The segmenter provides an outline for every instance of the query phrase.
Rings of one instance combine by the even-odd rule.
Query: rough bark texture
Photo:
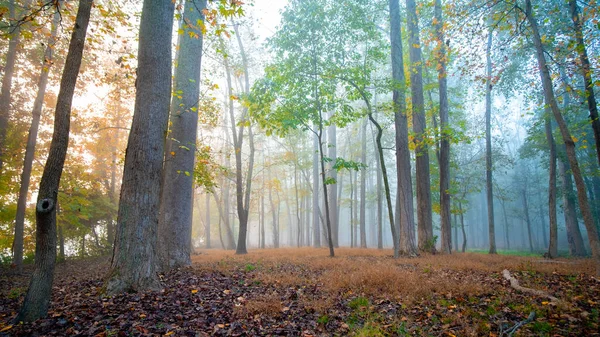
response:
[[[575,145],[567,125],[560,111],[555,98],[552,81],[545,57],[537,22],[532,11],[531,0],[526,0],[526,15],[533,33],[532,37],[536,51],[536,55],[537,59],[544,91],[545,100],[546,104],[550,106],[559,127],[566,149],[567,154],[577,189],[579,204],[584,223],[588,232],[588,237],[592,251],[592,255],[596,268],[596,274],[600,276],[600,240],[598,236],[598,231],[595,225],[586,190],[585,185],[576,154]]]
[[[389,0],[390,18],[390,28],[392,71],[392,76],[394,83],[393,98],[394,110],[396,153],[397,177],[397,194],[399,199],[401,211],[400,214],[400,239],[399,248],[402,254],[411,255],[417,255],[417,248],[415,240],[414,221],[413,189],[412,184],[409,146],[408,145],[408,126],[405,97],[405,88],[404,65],[402,47],[401,25],[400,10],[398,0]]]
[[[206,7],[206,0],[187,0],[184,4],[180,28],[184,33],[179,35],[178,57],[175,70],[173,94],[171,106],[170,128],[165,147],[165,158],[160,207],[160,214],[158,231],[160,239],[158,243],[161,266],[163,270],[190,265],[193,203],[193,177],[196,149],[198,117],[198,106],[200,90],[200,80],[203,39],[201,28],[197,24],[197,20],[203,20],[204,16],[201,11]]]
[[[360,181],[361,179],[360,196],[360,248],[367,248],[366,229],[366,181],[367,169],[361,169]],[[367,118],[362,122],[361,129],[361,163],[367,166],[366,156],[367,158],[367,140],[366,136],[367,124]]]
[[[488,231],[489,239],[489,254],[496,254],[495,229],[493,195],[493,163],[492,156],[491,133],[491,109],[492,99],[491,95],[492,89],[492,64],[491,59],[492,37],[491,28],[488,33],[488,37],[486,49],[486,108],[485,113],[486,127],[486,186],[487,208]]]
[[[550,234],[550,242],[548,248],[548,257],[553,258],[558,257],[558,231],[556,207],[556,165],[557,161],[556,148],[552,132],[552,127],[550,118],[551,112],[546,108],[545,125],[545,131],[549,149],[549,175],[548,198],[549,212]]]
[[[174,5],[171,1],[144,0],[140,25],[138,56],[137,87],[134,114],[126,152],[117,224],[116,237],[111,267],[105,286],[107,294],[114,294],[126,291],[139,291],[158,288],[160,284],[158,274],[159,261],[156,253],[162,166],[164,155],[164,145],[167,128],[171,95],[171,34],[173,25]]]
[[[32,111],[32,120],[28,135],[20,186],[15,221],[15,230],[13,248],[13,262],[20,273],[22,271],[24,236],[24,222],[31,174],[40,120],[50,69],[53,63],[53,50],[56,38],[60,15],[56,12],[52,25],[50,37],[48,39],[46,49],[43,57],[41,71],[38,83],[38,90]]]
[[[585,94],[587,99],[589,114],[594,134],[596,149],[596,156],[600,165],[600,123],[594,89],[594,83],[592,77],[592,69],[585,45],[581,18],[576,0],[569,0],[569,5],[571,13],[571,17],[574,25],[575,35],[577,44],[576,51],[578,52],[581,64],[581,70],[585,87]]]
[[[22,307],[15,320],[30,322],[46,316],[52,291],[54,267],[56,258],[56,239],[57,235],[56,222],[56,209],[59,186],[68,146],[70,126],[70,117],[72,101],[81,63],[87,29],[93,0],[80,0],[79,7],[61,80],[55,113],[54,130],[47,160],[40,184],[36,206],[36,243],[34,271]]]
[[[2,174],[3,165],[4,161],[3,158],[6,144],[5,140],[8,127],[9,118],[10,114],[11,96],[12,80],[14,72],[17,52],[17,48],[20,38],[20,26],[11,27],[12,32],[10,35],[4,68],[4,75],[2,81],[0,96],[0,177]],[[13,23],[16,24],[16,19],[15,0],[11,0],[8,5],[10,18]]]
[[[419,34],[419,29],[416,5],[415,0],[406,0],[407,22],[409,39],[410,77],[412,104],[412,110],[413,130],[415,134],[416,172],[417,215],[418,223],[418,246],[421,251],[435,252],[435,244],[433,234],[429,159],[428,146],[425,137],[426,124],[424,100],[423,81],[422,71],[423,65]]]
[[[439,160],[440,180],[440,198],[441,242],[441,251],[447,254],[451,253],[452,247],[452,232],[450,206],[450,160],[449,119],[446,64],[446,45],[444,41],[443,22],[443,18],[441,0],[435,0],[434,11],[436,21],[435,26],[437,45],[438,76],[439,92],[440,135],[441,135]]]

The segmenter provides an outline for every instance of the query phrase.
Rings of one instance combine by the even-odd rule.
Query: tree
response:
[[[443,25],[444,25],[441,0],[435,0],[434,9],[435,21],[435,28],[437,43],[437,49],[439,96],[440,132],[441,136],[439,156],[440,182],[440,198],[441,236],[441,251],[447,254],[451,253],[452,247],[452,233],[450,206],[450,152],[448,98],[446,64],[446,47],[444,37]]]
[[[160,214],[158,232],[160,236],[159,245],[159,252],[163,269],[174,268],[191,264],[190,256],[191,248],[193,197],[193,176],[196,148],[200,93],[200,77],[203,42],[202,27],[198,24],[205,19],[202,12],[206,7],[206,0],[186,0],[181,16],[178,57],[175,70],[174,85],[174,93],[171,106],[170,129],[165,148],[165,158],[160,207]]]
[[[404,65],[402,50],[401,23],[399,4],[397,0],[389,0],[391,53],[392,67],[392,77],[394,86],[393,95],[394,120],[396,131],[395,137],[396,147],[397,183],[398,196],[401,210],[400,215],[400,237],[399,250],[404,254],[413,256],[417,254],[415,241],[414,224],[413,194],[411,172],[409,147],[408,142],[408,125],[405,98],[405,88]]]
[[[489,237],[489,254],[496,254],[495,233],[494,213],[493,190],[493,174],[491,134],[491,125],[492,91],[493,84],[492,81],[492,68],[491,53],[493,41],[492,29],[488,27],[488,33],[486,49],[486,105],[485,109],[486,131],[486,186],[487,208],[488,229]]]
[[[422,71],[423,65],[422,54],[419,35],[419,28],[416,4],[415,0],[406,0],[410,66],[410,79],[412,102],[412,114],[416,158],[416,174],[418,234],[419,249],[422,251],[435,252],[435,243],[433,235],[430,179],[429,156],[426,135],[426,124],[424,100]]]
[[[173,25],[174,5],[172,1],[160,1],[144,0],[140,25],[138,56],[138,73],[134,115],[125,158],[125,164],[117,224],[117,233],[111,266],[106,283],[106,293],[111,294],[127,291],[137,291],[145,289],[156,289],[159,285],[158,272],[157,240],[162,164],[164,156],[164,143],[166,134],[171,93],[171,33]]]
[[[550,242],[548,248],[547,254],[549,258],[553,258],[558,257],[558,231],[556,207],[556,181],[557,173],[556,175],[557,161],[556,148],[553,136],[553,130],[550,118],[550,112],[548,108],[546,108],[546,115],[544,118],[545,130],[547,141],[549,148],[549,174],[548,197],[550,232]]]
[[[48,157],[40,184],[36,206],[36,253],[34,270],[24,302],[15,320],[30,322],[45,316],[49,305],[53,281],[53,277],[56,254],[56,207],[58,203],[58,191],[68,146],[70,125],[71,106],[81,62],[93,0],[80,0],[79,6],[64,68],[55,112],[55,121],[53,135]]]
[[[28,135],[20,186],[15,223],[15,230],[13,248],[13,262],[16,266],[18,271],[22,271],[23,254],[24,226],[26,206],[37,138],[42,109],[50,70],[53,64],[53,50],[60,18],[59,9],[57,8],[52,25],[51,31],[43,57],[40,76],[38,82],[38,88],[32,112],[32,120]]]
[[[576,154],[574,141],[558,106],[554,93],[551,76],[545,59],[544,50],[538,26],[537,21],[532,10],[531,0],[526,0],[526,7],[524,11],[528,22],[532,31],[532,39],[535,47],[536,57],[540,71],[540,75],[544,92],[545,103],[549,105],[560,130],[563,141],[565,143],[567,155],[576,186],[580,209],[582,214],[585,226],[588,232],[588,237],[596,269],[596,274],[600,276],[600,241],[594,221],[588,199],[585,183],[583,179]]]

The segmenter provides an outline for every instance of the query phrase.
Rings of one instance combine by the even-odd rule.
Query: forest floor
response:
[[[10,320],[15,315],[24,296],[31,270],[18,277],[6,269],[0,269],[0,336],[135,336],[239,336],[243,335],[328,336],[332,335],[379,336],[429,335],[436,336],[500,336],[535,312],[536,319],[519,327],[514,336],[600,336],[600,280],[592,276],[593,267],[589,260],[562,259],[550,261],[539,258],[475,254],[429,255],[416,258],[392,259],[390,250],[338,249],[336,258],[329,258],[327,249],[253,249],[246,257],[218,250],[203,250],[193,257],[193,266],[172,271],[161,276],[164,287],[162,291],[106,297],[99,296],[109,263],[109,258],[100,258],[68,261],[57,266],[51,305],[48,316],[31,324],[11,325]],[[523,286],[543,291],[557,298],[553,300],[515,290],[501,274],[506,268]]]

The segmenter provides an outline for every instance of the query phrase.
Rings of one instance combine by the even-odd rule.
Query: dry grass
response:
[[[359,249],[340,248],[336,250],[336,258],[329,258],[327,249],[301,248],[253,250],[247,255],[239,256],[230,251],[212,250],[202,250],[200,254],[193,257],[193,261],[198,268],[229,273],[237,268],[248,271],[256,270],[253,276],[255,280],[265,285],[289,287],[316,287],[332,294],[341,295],[350,295],[354,294],[374,298],[389,298],[402,299],[405,303],[437,293],[458,296],[478,295],[490,288],[481,283],[482,275],[500,274],[503,269],[514,271],[527,271],[547,274],[554,273],[569,275],[594,272],[593,265],[586,259],[561,260],[562,263],[540,263],[541,258],[507,256],[470,253],[457,253],[450,255],[426,255],[416,258],[407,258],[393,259],[391,250]],[[305,298],[308,307],[328,307],[327,303],[315,303],[309,298]],[[270,301],[257,301],[254,306],[267,308]],[[478,279],[469,277],[475,274],[479,275]]]

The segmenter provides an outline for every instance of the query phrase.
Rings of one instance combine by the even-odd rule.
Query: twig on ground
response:
[[[527,319],[519,322],[517,323],[513,326],[505,331],[503,325],[500,325],[500,331],[499,335],[500,337],[505,336],[511,336],[521,327],[535,320],[536,316],[535,311],[532,311],[529,315]]]
[[[562,302],[559,299],[551,295],[546,292],[539,290],[520,286],[519,282],[516,278],[512,277],[509,271],[505,269],[502,273],[505,279],[510,281],[511,287],[519,291],[533,295],[541,297],[545,297],[556,303]]]

